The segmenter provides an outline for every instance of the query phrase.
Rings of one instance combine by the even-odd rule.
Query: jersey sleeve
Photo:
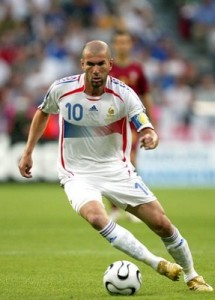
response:
[[[58,114],[59,112],[59,108],[57,98],[58,100],[57,94],[56,85],[57,84],[53,83],[46,94],[43,101],[37,108],[48,114]]]
[[[154,129],[153,125],[151,123],[149,120],[148,116],[146,114],[146,110],[144,106],[139,98],[135,92],[131,89],[129,89],[128,94],[128,113],[129,121],[131,121],[134,125],[138,133],[139,132],[145,128],[150,128]]]
[[[134,91],[133,89],[129,88],[127,90],[127,94],[126,99],[127,109],[129,120],[135,115],[141,112],[144,112],[144,114],[146,110],[142,102],[138,96]]]

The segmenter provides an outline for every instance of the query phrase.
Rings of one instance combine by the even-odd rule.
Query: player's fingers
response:
[[[145,137],[141,139],[140,143],[140,147],[143,148],[144,146],[145,150],[147,150],[154,149],[156,145],[156,140],[151,136],[145,136]]]
[[[31,166],[25,165],[24,166],[20,164],[19,166],[19,170],[22,176],[26,178],[30,178],[32,177],[31,173],[30,169],[31,171]]]
[[[149,136],[144,136],[141,140],[140,139],[141,143],[144,147],[149,145],[152,141],[152,138]]]
[[[25,177],[27,178],[31,178],[32,176],[30,169],[31,171],[31,167],[29,166],[28,165],[25,169]]]

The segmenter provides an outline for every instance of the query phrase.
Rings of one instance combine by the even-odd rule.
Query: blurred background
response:
[[[149,82],[153,99],[153,117],[157,131],[160,137],[160,146],[154,151],[137,151],[137,169],[148,185],[159,187],[186,186],[206,187],[215,185],[215,0],[110,0],[18,0],[0,0],[0,162],[0,182],[15,181],[25,181],[19,174],[17,165],[25,143],[32,117],[50,85],[56,79],[81,72],[79,64],[82,47],[89,40],[100,39],[110,44],[113,33],[117,30],[127,30],[132,34],[134,41],[133,56],[140,62]],[[57,181],[56,168],[56,160],[58,129],[58,116],[52,116],[43,137],[35,150],[34,156],[33,181]]]

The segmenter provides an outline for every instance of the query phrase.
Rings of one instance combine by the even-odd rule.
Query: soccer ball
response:
[[[132,295],[136,293],[140,288],[142,284],[142,277],[139,268],[133,263],[128,261],[123,260],[114,262],[111,265],[110,264],[104,274],[103,280],[104,286],[110,295]]]

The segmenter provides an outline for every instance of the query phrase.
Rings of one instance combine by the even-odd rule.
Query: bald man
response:
[[[38,108],[31,125],[28,140],[19,164],[19,169],[22,176],[31,179],[32,153],[37,142],[44,132],[50,114],[59,114],[59,139],[58,172],[59,179],[74,210],[95,228],[111,245],[151,267],[160,274],[165,276],[174,281],[178,280],[183,267],[185,281],[191,290],[202,291],[209,291],[213,290],[194,269],[192,257],[187,243],[178,230],[170,221],[165,214],[163,209],[155,196],[135,172],[130,160],[131,135],[129,122],[133,123],[140,137],[140,146],[147,150],[154,149],[158,143],[158,137],[145,112],[145,108],[135,92],[125,84],[109,75],[113,62],[108,45],[101,41],[91,41],[84,46],[81,61],[81,66],[84,72],[80,74],[63,78],[54,82],[48,91],[43,102]],[[102,195],[116,205],[130,212],[147,224],[150,229],[160,236],[165,246],[176,262],[170,262],[153,254],[130,232],[121,226],[110,220],[102,201]]]

